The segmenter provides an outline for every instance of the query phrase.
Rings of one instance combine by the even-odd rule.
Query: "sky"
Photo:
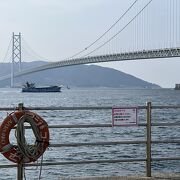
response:
[[[23,38],[26,43],[22,49],[25,51],[25,48],[31,47],[38,55],[43,57],[49,61],[57,61],[69,57],[78,52],[86,47],[103,34],[130,6],[135,0],[0,0],[0,22],[1,26],[0,31],[0,62],[6,62],[5,55],[13,33],[17,34],[21,32]],[[135,76],[149,82],[157,84],[165,88],[173,88],[176,83],[180,83],[180,73],[179,69],[180,65],[180,58],[173,58],[169,59],[163,59],[128,61],[118,62],[98,63],[98,65],[113,68]],[[148,37],[141,40],[143,44],[143,41],[147,41],[152,44],[159,44],[155,42],[158,38],[165,39],[167,36],[163,27],[155,33],[155,26],[151,30],[149,27],[149,37],[153,34],[156,38],[153,40]],[[114,43],[118,44],[118,43],[127,47],[131,42],[132,38],[129,34],[124,34],[125,39],[117,39]],[[149,14],[153,20],[153,24],[158,14],[154,11],[151,16],[149,9]],[[143,5],[144,0],[139,0],[139,4],[137,4],[137,8]],[[146,33],[148,25],[144,25],[144,30],[142,30],[141,34]],[[168,0],[153,0],[160,4],[165,1],[170,1]],[[114,31],[116,34],[117,29],[122,27],[119,25]],[[174,34],[178,34],[177,26],[175,32]],[[167,29],[167,34],[173,29]],[[179,35],[175,40],[178,44],[177,38],[180,39]],[[135,35],[137,40],[140,36]],[[113,32],[106,37],[110,37]],[[177,18],[174,23],[179,21]],[[164,16],[162,10],[161,16]],[[122,20],[122,24],[126,22]],[[174,24],[174,27],[179,25]],[[175,1],[177,4],[177,0],[173,0]]]

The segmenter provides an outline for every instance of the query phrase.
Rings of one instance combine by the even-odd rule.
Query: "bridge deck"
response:
[[[128,52],[113,54],[98,55],[96,56],[90,56],[78,58],[53,62],[40,66],[28,69],[23,70],[19,72],[14,73],[13,76],[14,77],[20,77],[20,76],[29,74],[45,70],[62,67],[75,65],[86,64],[96,63],[105,62],[121,61],[134,60],[152,59],[165,58],[171,58],[180,57],[180,47],[176,47],[174,48],[158,49],[144,50],[138,51]],[[9,79],[12,77],[11,74],[10,74],[0,77],[0,81],[3,80]]]

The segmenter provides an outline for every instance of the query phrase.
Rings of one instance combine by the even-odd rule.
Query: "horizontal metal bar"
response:
[[[151,126],[180,126],[180,122],[176,122],[174,123],[151,123]]]
[[[30,110],[105,110],[109,109],[110,110],[114,107],[110,106],[86,106],[82,107],[84,106],[80,107],[64,107],[61,106],[57,107],[24,107],[25,109]],[[0,111],[6,111],[13,110],[11,111],[18,110],[18,107],[2,107],[1,106]],[[138,106],[138,109],[146,109],[146,106]]]
[[[168,144],[173,143],[180,143],[180,140],[154,140],[156,141],[152,141],[152,143],[157,144],[163,143],[161,144],[165,143],[163,144],[170,143]]]
[[[85,164],[100,163],[112,163],[127,162],[135,162],[146,161],[146,159],[144,158],[131,159],[129,158],[130,159],[125,159],[109,160],[96,160],[74,161],[57,162],[52,162],[36,163],[25,164],[23,165],[27,167],[34,166],[44,166],[59,165],[68,165],[81,164]],[[17,164],[9,164],[5,165],[0,165],[0,168],[10,168],[17,167]]]
[[[112,163],[127,162],[135,162],[146,161],[146,159],[144,158],[131,159],[129,158],[130,159],[125,159],[109,160],[89,160],[85,161],[87,160],[81,161],[69,161],[61,162],[47,163],[43,163],[42,166],[53,165],[67,165],[82,164],[86,164],[101,163]],[[25,166],[40,166],[41,164],[42,163],[39,163],[35,164],[25,164]]]
[[[98,142],[82,143],[68,143],[54,144],[50,144],[49,147],[72,147],[87,146],[97,146],[112,145],[127,144],[146,144],[146,141],[116,141],[112,142]],[[152,143],[157,144],[164,143],[162,144],[171,143],[180,143],[180,140],[165,140],[161,141],[163,140],[159,141],[161,140],[155,140],[157,141],[152,141]]]
[[[155,157],[157,158],[152,158],[152,161],[161,161],[174,160],[180,160],[180,157]]]
[[[24,107],[25,109],[30,110],[104,110],[108,109],[110,110],[114,107],[128,107],[126,106],[75,106],[77,107],[73,106],[68,107],[58,106],[45,106],[43,107]],[[170,106],[152,106],[152,109],[180,109],[180,105],[172,105]],[[0,107],[0,111],[16,110],[20,109],[17,107]],[[139,109],[147,109],[147,106],[135,106]],[[129,107],[131,107],[130,105]]]
[[[112,127],[112,124],[108,123],[110,124],[85,124],[69,125],[49,125],[49,128],[91,128],[95,127],[93,128],[98,127]],[[150,125],[155,126],[180,126],[180,123],[178,122],[176,123],[153,123]],[[145,127],[146,125],[146,123],[140,123],[136,126]],[[120,127],[125,127],[123,126],[117,126]],[[115,127],[117,127],[116,125]]]
[[[108,123],[110,124],[84,124],[70,125],[50,125],[47,127],[52,128],[94,128],[98,127],[96,128],[101,127],[112,127],[112,124]],[[138,126],[146,126],[146,123],[139,123]],[[117,126],[120,127],[125,127],[123,126]],[[114,127],[116,127],[115,125]]]
[[[117,141],[113,142],[98,142],[82,143],[72,143],[56,144],[51,144],[48,146],[53,147],[71,147],[86,146],[96,146],[111,145],[126,144],[144,144],[147,142],[145,141]]]
[[[0,169],[5,168],[11,168],[18,167],[18,165],[16,164],[8,164],[4,165],[0,165]]]
[[[14,107],[0,107],[0,111],[13,111],[17,109]]]
[[[82,124],[66,125],[50,125],[47,127],[52,128],[58,128],[56,129],[61,128],[91,128],[106,127],[112,127],[112,124],[108,123],[106,124]],[[153,123],[150,125],[155,126],[180,126],[180,123]],[[139,123],[137,127],[139,126],[140,127],[145,127],[146,125],[146,123]],[[29,126],[24,127],[27,129],[28,129],[32,128]],[[123,126],[117,126],[120,127],[125,127]],[[15,126],[14,129],[16,128]]]
[[[48,125],[48,128],[60,129],[65,128],[92,128],[105,127],[103,128],[107,127],[111,127],[112,129],[112,124],[79,124],[75,125]],[[31,129],[31,126],[25,126],[26,129]],[[137,125],[139,126],[146,126],[146,124],[142,124],[144,123]],[[16,125],[15,127],[12,128],[15,129],[16,129]],[[118,127],[120,127],[119,125]],[[124,127],[123,125],[122,127]]]
[[[52,128],[88,128],[103,127],[112,127],[112,124],[79,124],[75,125],[50,125],[47,127]]]
[[[112,106],[87,106],[83,107],[27,107],[28,110],[107,110],[107,109],[111,110],[112,108]]]
[[[70,165],[77,164],[85,164],[102,163],[111,163],[128,162],[137,162],[146,161],[146,158],[130,158],[128,159],[121,159],[105,160],[96,160],[80,161],[69,161],[49,163],[48,162],[44,163],[40,164],[42,163],[23,164],[27,167],[34,166],[46,166],[63,165],[68,165],[72,164]],[[180,157],[159,157],[157,158],[152,158],[152,161],[161,161],[176,160],[180,160]],[[1,169],[6,168],[12,168],[17,167],[17,164],[9,164],[5,165],[0,165],[0,167]]]
[[[58,106],[60,107],[25,107],[25,109],[32,110],[48,110],[46,111],[51,110],[106,110],[108,109],[110,110],[114,107],[110,106],[93,106],[71,107],[64,107]],[[180,105],[172,105],[170,106],[152,106],[152,109],[180,109]],[[11,111],[18,110],[18,107],[0,107],[0,111]],[[137,106],[138,109],[145,109],[148,107],[144,106]]]
[[[95,160],[79,161],[73,161],[57,162],[52,163],[47,162],[41,163],[43,164],[39,163],[37,163],[23,164],[27,167],[34,166],[43,166],[64,165],[68,165],[81,164],[85,164],[102,163],[111,163],[128,162],[137,162],[146,161],[146,158],[130,158],[132,159],[128,158],[130,159],[125,159],[109,160]],[[180,160],[180,157],[161,157],[159,158],[152,158],[152,161],[158,161],[175,160]],[[5,165],[0,165],[0,168],[12,168],[17,167],[17,164],[9,164]]]
[[[180,105],[170,105],[168,106],[152,106],[152,109],[180,109]]]
[[[56,129],[61,128],[94,128],[98,127],[96,128],[101,127],[112,127],[112,124],[79,124],[75,125],[48,125],[48,128],[58,128]],[[26,129],[31,129],[31,126],[25,126]],[[12,129],[16,129],[16,125],[15,127]]]

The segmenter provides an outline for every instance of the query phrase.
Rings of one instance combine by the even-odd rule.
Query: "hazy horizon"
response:
[[[2,25],[0,32],[1,45],[0,56],[0,62],[8,62],[9,58],[4,58],[6,54],[8,46],[12,37],[12,32],[18,33],[21,32],[23,39],[27,44],[24,43],[22,49],[22,53],[28,54],[27,50],[29,45],[39,56],[39,60],[47,61],[57,61],[71,56],[86,47],[101,35],[123,14],[134,1],[132,0],[123,1],[115,0],[105,0],[107,1],[99,0],[94,1],[84,0],[79,0],[75,1],[71,0],[60,0],[62,1],[55,0],[51,1],[45,0],[29,0],[25,1],[21,0],[0,0],[0,21]],[[149,82],[157,84],[165,88],[173,88],[176,83],[180,83],[179,75],[180,58],[172,58],[170,59],[158,59],[148,60],[99,63],[97,65],[113,68],[137,77]],[[154,15],[150,10],[147,12],[152,19],[160,15],[163,17],[163,12],[156,14],[155,7],[159,8],[158,6],[163,2],[171,2],[168,0],[153,1],[151,6],[152,10],[154,7]],[[149,48],[154,47],[158,47],[158,34],[160,39],[166,34],[163,34],[162,28],[160,32],[153,32],[157,41],[151,40]],[[127,47],[130,40],[126,39],[123,43],[119,40],[115,43],[122,44]],[[139,4],[136,5],[140,7],[145,1],[139,0]],[[179,22],[179,9],[176,12],[178,18],[175,21]],[[179,43],[180,39],[178,34],[177,45]],[[178,28],[176,27],[176,33],[178,33]],[[175,25],[180,27],[180,23]],[[34,57],[29,57],[32,61]],[[9,51],[9,57],[11,54]],[[149,46],[145,44],[146,47]]]

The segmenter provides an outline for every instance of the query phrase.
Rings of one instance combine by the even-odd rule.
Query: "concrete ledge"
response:
[[[62,179],[65,180],[180,180],[180,174],[164,174],[162,175],[155,175],[152,177],[135,176],[129,176],[113,177],[93,177],[89,178],[91,177],[87,178],[78,178]]]

